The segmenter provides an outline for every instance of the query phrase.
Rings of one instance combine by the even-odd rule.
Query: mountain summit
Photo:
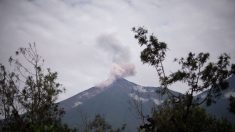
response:
[[[126,126],[126,131],[136,131],[137,126],[141,123],[141,119],[140,121],[136,109],[136,105],[133,103],[141,103],[143,107],[143,112],[146,114],[150,114],[151,109],[153,105],[162,103],[166,97],[159,95],[155,92],[158,88],[154,87],[144,87],[128,81],[122,78],[117,78],[110,84],[102,88],[98,86],[97,87],[93,87],[80,93],[69,98],[61,102],[60,101],[60,106],[64,108],[66,112],[65,117],[64,115],[63,121],[70,125],[71,127],[75,127],[79,128],[83,125],[85,120],[92,120],[96,114],[100,114],[104,116],[109,123],[113,125],[114,128],[122,126],[125,122]]]
[[[62,107],[65,109],[66,113],[62,120],[62,121],[66,123],[71,127],[82,128],[89,120],[93,120],[96,114],[103,115],[107,121],[109,123],[115,128],[120,127],[124,124],[127,124],[125,131],[136,131],[141,122],[140,117],[137,111],[140,107],[136,106],[136,103],[142,104],[141,105],[142,110],[146,116],[151,113],[151,108],[155,105],[160,105],[168,97],[160,95],[155,91],[160,89],[157,87],[144,87],[128,81],[128,80],[121,78],[116,78],[115,80],[111,80],[111,83],[106,83],[110,81],[110,79],[104,83],[109,85],[100,85],[91,88],[69,98],[59,103],[61,108]],[[222,92],[222,95],[216,99],[216,103],[208,107],[204,104],[203,106],[209,113],[218,117],[224,117],[231,121],[235,124],[235,115],[229,112],[228,108],[229,106],[229,100],[230,95],[235,95],[235,76],[233,76],[228,79],[229,84],[229,88]],[[205,98],[206,91],[196,96],[199,98]],[[180,94],[180,93],[172,91],[175,94]]]

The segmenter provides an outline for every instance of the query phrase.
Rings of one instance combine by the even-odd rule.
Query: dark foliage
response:
[[[55,102],[58,96],[63,90],[60,84],[56,82],[57,77],[57,73],[53,72],[49,69],[43,69],[43,64],[44,60],[38,55],[35,44],[33,45],[30,44],[28,48],[21,48],[15,52],[15,57],[17,58],[10,57],[9,62],[12,67],[12,71],[7,70],[4,65],[0,64],[0,113],[4,118],[3,122],[1,125],[2,131],[20,131],[24,132],[31,131],[71,131],[66,125],[61,124],[61,117],[64,113],[63,109],[58,108],[57,104]]]
[[[124,131],[125,127],[125,123],[121,128],[113,129],[111,125],[105,121],[105,118],[98,114],[98,115],[95,116],[94,120],[89,123],[88,126],[88,128],[84,131],[89,132],[120,132]]]
[[[156,110],[153,113],[152,117],[148,118],[148,123],[145,124],[139,127],[144,131],[147,132],[155,132],[153,131],[160,132],[231,132],[235,131],[234,127],[231,123],[224,119],[218,119],[206,113],[204,109],[200,107],[195,107],[191,109],[187,119],[182,118],[182,115],[186,114],[185,113],[185,108],[184,104],[173,104],[175,105],[165,103]]]
[[[197,111],[200,105],[204,103],[211,106],[211,103],[216,103],[214,99],[221,95],[221,92],[227,88],[229,84],[228,85],[227,79],[230,75],[235,73],[234,72],[235,67],[233,63],[230,69],[230,56],[225,53],[219,56],[217,62],[209,62],[209,53],[202,53],[196,54],[191,52],[186,55],[188,56],[173,60],[178,63],[180,67],[180,69],[168,75],[166,74],[163,63],[166,57],[166,53],[168,49],[166,43],[158,41],[157,37],[152,34],[148,36],[148,31],[142,27],[131,29],[136,33],[134,37],[137,39],[140,46],[144,47],[140,55],[141,61],[155,67],[158,74],[162,89],[159,92],[163,94],[167,94],[172,108],[171,109],[167,108],[159,111],[163,111],[162,115],[161,114],[157,115],[160,116],[164,115],[163,119],[164,118],[168,118],[173,121],[183,123],[182,126],[185,126],[186,128],[182,127],[175,129],[170,130],[173,131],[189,131],[187,123],[192,120],[194,120],[193,114],[198,114],[193,112],[199,112],[203,114],[203,111]],[[188,90],[185,94],[174,95],[168,88],[177,81],[186,85]],[[151,126],[153,120],[159,121],[160,119],[153,115],[153,117],[148,119],[150,123],[146,123],[140,127],[148,131],[155,130],[156,127]],[[207,90],[207,95],[202,99],[196,99],[193,95]],[[156,123],[158,125],[157,128],[165,131],[164,125],[160,122]],[[173,112],[179,112],[178,115],[180,117],[175,118]],[[173,113],[173,117],[168,115]],[[193,126],[194,121],[190,124]],[[215,123],[218,121],[212,122],[209,123]],[[169,121],[164,123],[170,123]],[[208,128],[208,131],[212,130]]]
[[[235,97],[231,96],[230,95],[229,102],[230,100],[229,107],[229,111],[233,113],[234,115],[235,113]]]

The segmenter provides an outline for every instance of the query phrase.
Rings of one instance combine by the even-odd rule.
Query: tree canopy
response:
[[[140,57],[142,62],[154,66],[158,74],[159,80],[161,84],[161,90],[157,92],[164,94],[168,94],[169,99],[167,104],[171,106],[164,107],[159,110],[161,111],[154,111],[153,116],[149,118],[150,124],[145,124],[140,126],[146,130],[157,131],[170,131],[168,129],[162,128],[164,125],[173,123],[176,127],[172,130],[179,131],[189,131],[190,126],[197,128],[197,124],[192,120],[197,120],[201,117],[193,115],[200,113],[206,119],[202,123],[201,127],[209,121],[211,123],[219,123],[221,122],[211,117],[207,121],[207,116],[204,111],[199,108],[200,104],[206,103],[207,105],[211,105],[211,103],[216,103],[214,99],[221,95],[221,92],[227,88],[229,84],[228,84],[227,80],[234,72],[235,66],[230,64],[230,57],[228,54],[224,53],[219,56],[217,62],[210,62],[209,58],[210,54],[201,52],[197,54],[191,52],[185,57],[179,58],[175,58],[174,61],[177,62],[180,67],[181,68],[167,75],[165,71],[164,62],[167,54],[168,48],[167,44],[164,42],[160,42],[157,37],[152,34],[148,36],[148,32],[145,28],[141,27],[135,28],[132,29],[135,34],[135,39],[137,39],[140,46],[144,48],[141,53]],[[186,85],[188,89],[185,94],[181,94],[175,95],[169,90],[169,86],[177,82],[182,83]],[[206,91],[206,96],[202,99],[195,98],[194,95]],[[204,131],[211,131],[215,129],[210,127]],[[183,123],[183,126],[179,128],[179,123]],[[217,125],[216,129],[218,129],[222,126]],[[165,122],[160,122],[163,117]],[[152,127],[156,125],[157,129]],[[233,106],[232,102],[229,106]],[[152,122],[156,119],[155,123]],[[167,120],[164,119],[168,118]]]
[[[43,65],[44,60],[42,58],[38,53],[35,44],[29,44],[29,48],[19,48],[15,53],[15,57],[10,57],[9,62],[12,68],[7,69],[4,65],[0,64],[0,115],[4,117],[1,126],[3,131],[59,131],[69,131],[69,129],[60,123],[61,117],[64,113],[63,109],[59,108],[55,101],[60,93],[64,91],[64,89],[61,84],[56,81],[58,76],[57,72],[53,72],[48,68],[44,70]]]

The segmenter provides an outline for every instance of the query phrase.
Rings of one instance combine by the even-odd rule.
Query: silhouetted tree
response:
[[[64,112],[62,108],[61,110],[55,102],[59,94],[65,90],[62,88],[60,83],[56,82],[57,76],[57,72],[53,72],[49,69],[43,69],[43,64],[44,60],[39,55],[37,52],[36,45],[29,44],[29,48],[19,48],[15,53],[16,58],[10,57],[9,62],[12,67],[12,71],[7,70],[5,66],[1,64],[0,65],[0,115],[4,117],[2,125],[2,131],[63,131],[67,131],[71,130],[65,125],[62,125],[60,119]]]
[[[233,113],[234,115],[235,113],[235,97],[231,96],[230,95],[229,102],[230,100],[229,105],[229,111]]]
[[[111,125],[105,121],[105,118],[98,114],[98,115],[95,116],[94,120],[89,123],[88,125],[88,129],[84,131],[91,132],[89,131],[94,132],[120,132],[124,130],[125,128],[125,123],[121,128],[113,129]]]
[[[198,106],[194,107],[194,109],[191,109],[186,120],[186,122],[182,115],[186,114],[185,113],[185,105],[180,103],[174,104],[166,102],[165,103],[158,107],[158,109],[154,111],[152,117],[148,119],[148,123],[141,125],[140,128],[145,131],[147,132],[151,132],[155,131],[160,132],[208,132],[231,132],[235,131],[235,130],[231,123],[229,122],[225,119],[219,119],[208,114],[206,112],[204,109]]]
[[[230,96],[229,101],[229,107],[230,113],[231,111],[234,115],[235,113],[235,97],[234,96]],[[235,74],[235,65],[234,63],[231,67],[231,73],[234,74]]]
[[[158,74],[159,80],[162,88],[159,92],[163,94],[167,94],[169,98],[170,103],[172,106],[176,106],[176,104],[180,104],[181,110],[184,110],[180,114],[183,123],[188,123],[189,118],[191,118],[193,113],[198,106],[204,103],[208,105],[215,102],[215,98],[221,95],[221,91],[222,91],[228,87],[228,82],[225,80],[232,74],[234,74],[234,65],[232,65],[231,69],[229,68],[230,64],[230,56],[225,53],[219,56],[217,62],[209,62],[209,53],[202,53],[197,54],[190,52],[187,57],[178,59],[176,57],[175,61],[180,65],[180,69],[168,75],[166,74],[165,69],[163,62],[165,61],[166,55],[168,48],[166,43],[158,41],[157,37],[152,34],[148,36],[148,31],[142,27],[132,29],[136,33],[134,37],[137,39],[140,46],[144,47],[144,48],[140,55],[141,61],[155,67]],[[169,90],[169,86],[177,82],[185,83],[188,89],[185,94],[180,94],[176,95]],[[207,90],[205,98],[201,99],[195,98],[194,95]],[[179,121],[174,116],[166,118],[171,118],[172,120]],[[146,127],[152,127],[151,125],[145,124]],[[178,129],[178,131],[187,130],[189,129]],[[153,120],[150,117],[149,120]]]

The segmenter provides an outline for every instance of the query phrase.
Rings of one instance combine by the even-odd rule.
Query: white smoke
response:
[[[102,50],[111,58],[112,62],[112,67],[109,74],[109,78],[105,81],[96,86],[102,88],[103,88],[108,86],[113,83],[116,79],[120,78],[124,78],[126,77],[135,75],[135,67],[134,65],[130,63],[130,52],[129,48],[121,44],[121,42],[112,34],[106,34],[99,36],[97,40],[97,47],[98,47]]]
[[[114,64],[112,67],[111,71],[110,72],[110,77],[119,78],[124,78],[126,77],[135,75],[135,66],[132,64]]]
[[[111,59],[113,63],[118,63],[116,64],[123,63],[128,63],[130,60],[130,51],[128,47],[123,45],[115,36],[114,34],[105,34],[100,36],[99,36],[97,40],[97,47],[104,51]]]
[[[112,84],[116,79],[123,78],[130,76],[131,76],[135,75],[136,71],[135,73],[135,66],[132,64],[113,64],[109,74],[109,78],[101,83],[97,85],[97,87],[102,88],[106,87]]]

